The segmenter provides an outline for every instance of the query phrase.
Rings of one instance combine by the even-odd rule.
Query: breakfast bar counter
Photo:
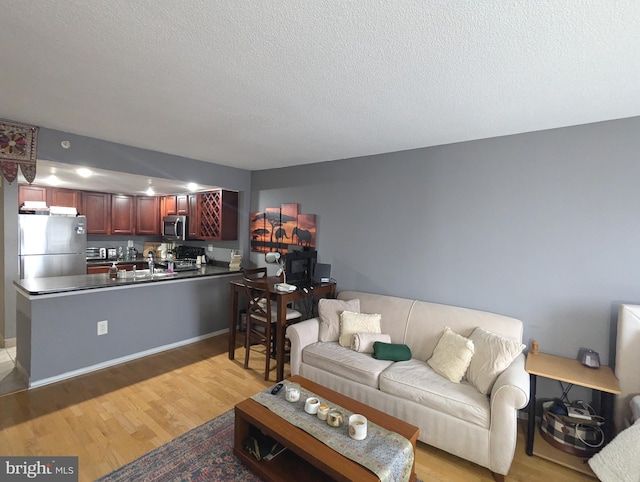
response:
[[[230,271],[228,267],[210,266],[204,266],[198,269],[171,273],[157,269],[153,276],[149,274],[148,270],[126,271],[124,278],[110,279],[108,273],[43,278],[23,279],[14,281],[15,286],[29,295],[37,295],[72,292],[84,290],[119,287],[131,285],[198,278],[225,275],[234,275],[240,279],[242,275],[235,271]]]
[[[110,279],[108,273],[21,280],[13,281],[16,288],[16,366],[31,388],[40,386],[202,340],[228,331],[229,307],[229,281],[242,276],[238,271],[230,271],[228,267],[205,266],[195,270],[174,273],[158,272],[151,275],[146,270],[138,270],[135,276],[128,270],[123,278]]]

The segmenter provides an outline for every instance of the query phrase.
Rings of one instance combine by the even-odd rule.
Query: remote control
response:
[[[272,389],[271,394],[276,394],[282,389],[283,385],[282,383],[279,383]]]

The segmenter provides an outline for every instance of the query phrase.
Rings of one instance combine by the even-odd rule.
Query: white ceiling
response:
[[[253,170],[375,154],[640,115],[640,2],[636,0],[437,1],[387,0],[249,0],[224,1],[202,0],[114,0],[97,2],[82,0],[1,0],[0,5],[0,118],[37,125],[196,159]]]

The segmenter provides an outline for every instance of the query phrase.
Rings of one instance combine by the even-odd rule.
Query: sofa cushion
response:
[[[340,329],[339,342],[342,347],[351,347],[352,337],[355,334],[360,332],[365,333],[381,333],[381,328],[380,326],[381,314],[358,313],[349,311],[343,311],[340,315]]]
[[[383,360],[376,360],[369,354],[360,353],[341,346],[336,342],[316,342],[304,348],[302,352],[302,358],[304,363],[346,379],[366,385],[377,389],[379,376],[381,372],[390,366],[394,362]]]
[[[358,299],[342,300],[321,298],[318,302],[318,314],[320,319],[319,336],[319,341],[328,342],[339,341],[340,325],[340,315],[343,311],[360,312],[360,302]]]
[[[429,367],[424,361],[413,359],[408,361],[394,363],[380,375],[380,390],[417,403],[484,428],[488,428],[490,424],[490,403],[488,397],[479,393],[473,386],[466,382],[454,383],[442,377]]]
[[[474,353],[466,375],[467,380],[479,391],[484,394],[489,394],[497,378],[513,361],[522,351],[525,347],[525,345],[516,341],[508,339],[478,326],[471,334],[470,339],[474,344]]]
[[[462,379],[471,361],[474,351],[474,346],[472,341],[452,331],[449,327],[445,327],[444,331],[436,346],[432,356],[427,362],[430,367],[442,376],[455,383],[459,383]]]

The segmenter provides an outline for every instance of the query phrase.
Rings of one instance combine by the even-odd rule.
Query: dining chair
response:
[[[264,379],[269,380],[270,367],[276,333],[277,307],[270,294],[273,290],[274,280],[267,278],[249,278],[245,277],[243,281],[245,292],[248,302],[246,317],[245,354],[244,369],[248,368],[251,346],[256,345],[261,345],[265,347],[265,372]],[[287,307],[286,314],[286,324],[300,321],[302,316],[300,312]]]

